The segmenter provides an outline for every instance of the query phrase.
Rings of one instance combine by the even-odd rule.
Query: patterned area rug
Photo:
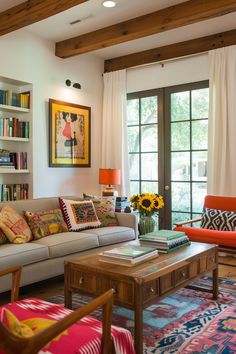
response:
[[[182,289],[151,306],[144,311],[144,354],[152,353],[166,354],[168,353],[195,354],[199,353],[212,354],[218,353],[223,354],[231,354],[236,353],[236,283],[226,279],[219,279],[220,289],[219,299],[215,301],[211,299],[211,294],[196,291],[187,289]],[[113,324],[129,329],[133,334],[134,330],[134,316],[132,311],[118,306],[114,306],[113,311]],[[73,309],[77,308],[88,302],[91,298],[75,294],[73,297]],[[211,288],[211,277],[204,276],[192,284]],[[64,297],[60,295],[52,297],[47,300],[56,303],[64,303]],[[101,311],[99,310],[92,315],[101,320]]]

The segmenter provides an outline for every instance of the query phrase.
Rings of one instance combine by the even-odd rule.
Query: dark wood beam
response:
[[[140,38],[165,31],[223,15],[236,11],[236,0],[191,0],[145,15],[126,21],[82,35],[56,43],[56,56],[63,58],[65,58],[95,50],[114,45],[124,42]]]
[[[3,35],[24,27],[45,19],[51,16],[55,15],[68,9],[75,6],[87,1],[89,0],[29,0],[31,1],[26,1],[5,11],[0,14],[0,35]]]
[[[236,44],[236,29],[233,30],[208,36],[169,45],[136,53],[107,60],[105,60],[104,67],[104,72],[109,72],[146,64],[179,57],[195,54],[208,51],[214,49],[232,45]]]

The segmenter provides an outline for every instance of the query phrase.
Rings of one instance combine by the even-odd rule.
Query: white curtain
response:
[[[210,77],[210,83],[209,122],[208,161],[208,194],[230,196],[236,196],[236,46],[232,46],[209,51]]]
[[[121,185],[119,189],[122,196],[130,196],[129,168],[128,161],[127,134],[126,111],[126,70],[115,71],[117,72],[106,73],[103,75],[104,83],[103,110],[102,133],[102,164],[101,168],[116,168],[121,170]]]

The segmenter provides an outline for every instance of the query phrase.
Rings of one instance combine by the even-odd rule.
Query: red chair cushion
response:
[[[236,231],[221,231],[213,230],[198,228],[182,226],[178,226],[173,229],[177,231],[182,231],[186,233],[191,241],[208,243],[212,243],[228,247],[236,247]]]
[[[102,323],[90,316],[87,316],[82,319],[70,327],[54,339],[40,351],[40,353],[61,354],[79,354],[86,353],[97,354],[101,353]],[[63,318],[73,311],[65,308],[61,305],[54,304],[35,298],[30,298],[5,305],[5,306],[0,307],[0,319],[6,327],[4,311],[4,308],[6,308],[17,317],[18,320],[31,328],[35,333],[49,326],[54,322]],[[135,354],[131,333],[127,330],[112,325],[112,335],[115,348],[117,353],[124,354]],[[0,350],[0,354],[5,354],[5,353]]]

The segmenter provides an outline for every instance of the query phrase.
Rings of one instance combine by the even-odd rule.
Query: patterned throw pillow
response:
[[[96,212],[97,215],[101,223],[102,228],[103,227],[112,226],[118,226],[119,224],[115,215],[115,198],[111,197],[104,197],[90,196],[84,193],[83,195],[85,199],[92,199]]]
[[[65,220],[68,227],[69,231],[77,231],[88,228],[92,228],[100,226],[101,224],[96,214],[92,200],[83,201],[67,200],[68,199],[59,198],[59,202]]]
[[[67,232],[68,230],[67,226],[63,218],[63,216],[61,211],[58,207],[58,209],[48,210],[36,212],[23,211],[33,235],[34,239],[39,239],[43,237],[58,233]]]
[[[24,243],[28,242],[32,240],[32,234],[30,229],[24,218],[14,209],[8,205],[4,205],[0,213],[0,227],[11,243]]]
[[[218,210],[214,209],[204,208],[201,223],[201,227],[203,228],[222,231],[236,231],[236,212],[232,211],[228,211]]]

